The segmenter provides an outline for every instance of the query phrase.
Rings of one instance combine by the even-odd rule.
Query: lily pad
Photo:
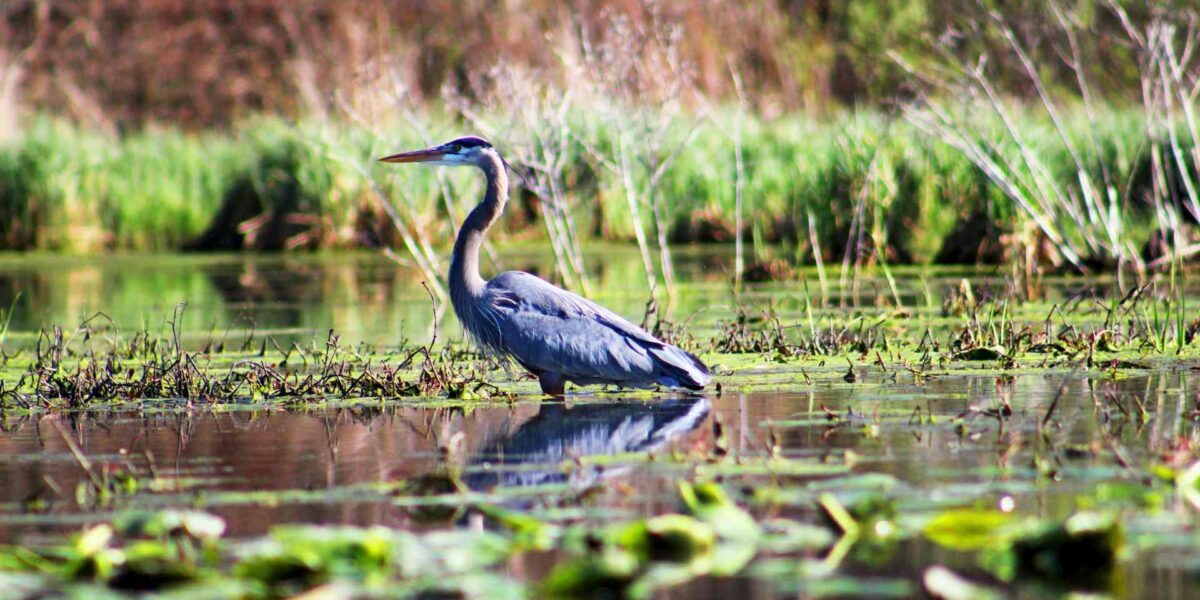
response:
[[[923,528],[924,535],[935,543],[952,549],[966,551],[976,550],[1004,542],[1008,534],[1008,530],[1015,521],[1013,515],[997,510],[962,509],[952,509],[939,514],[929,521]]]

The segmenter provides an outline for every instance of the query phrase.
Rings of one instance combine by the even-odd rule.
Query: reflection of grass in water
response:
[[[215,404],[245,401],[303,404],[310,398],[411,397],[447,397],[455,399],[509,398],[532,390],[531,382],[495,371],[455,343],[431,349],[411,343],[387,350],[365,345],[346,345],[332,332],[326,340],[281,345],[271,332],[209,332],[202,338],[181,339],[178,318],[187,312],[180,306],[162,330],[117,331],[108,320],[97,316],[71,332],[55,329],[40,332],[25,344],[27,351],[7,359],[1,400],[8,407],[72,408],[132,400],[182,398]],[[1177,365],[1200,354],[1194,343],[1178,346],[1160,332],[1175,330],[1175,321],[1152,322],[1147,317],[1154,307],[1171,299],[1146,297],[1142,309],[1131,295],[1098,311],[1092,305],[1079,305],[1087,318],[1068,319],[1074,309],[1009,309],[1008,300],[976,303],[938,321],[918,315],[872,317],[827,314],[814,322],[789,324],[774,314],[755,319],[742,310],[730,325],[716,328],[708,339],[688,337],[691,349],[702,352],[725,389],[794,390],[819,382],[868,388],[902,380],[915,382],[950,373],[1019,373],[1089,369],[1117,378],[1120,373]],[[1183,324],[1193,337],[1196,323]]]
[[[71,257],[44,254],[0,256],[0,305],[14,304],[9,340],[14,347],[26,347],[37,329],[77,323],[101,311],[127,333],[143,329],[162,334],[174,306],[186,301],[182,332],[191,347],[208,337],[239,339],[251,330],[279,337],[281,345],[321,336],[331,327],[353,342],[362,340],[388,346],[428,338],[431,313],[428,298],[415,271],[370,252],[272,255],[130,255]],[[645,305],[645,292],[627,286],[639,269],[636,252],[629,247],[607,245],[595,249],[596,299],[637,321]],[[505,266],[545,273],[551,264],[543,248],[517,247],[501,256]],[[704,299],[698,291],[722,287],[704,282],[684,285],[673,315],[694,313]],[[458,337],[458,322],[451,316],[440,325],[447,337]],[[688,323],[702,326],[710,315],[702,313]],[[706,275],[700,267],[683,270],[689,277]]]
[[[1020,336],[1020,347],[1031,347],[1026,333],[1041,333],[1048,321],[1053,338],[1064,332],[1071,338],[1104,328],[1120,336],[1097,340],[1097,349],[1131,351],[1144,341],[1155,341],[1155,355],[1176,347],[1182,322],[1185,342],[1193,321],[1179,320],[1180,302],[1167,303],[1165,284],[1148,288],[1123,303],[1120,298],[1092,301],[1092,293],[1107,297],[1114,284],[1107,278],[1046,278],[1032,299],[1014,291],[1009,280],[972,270],[896,268],[892,272],[902,305],[898,306],[881,271],[868,270],[845,290],[833,280],[826,304],[812,288],[782,281],[751,287],[736,296],[724,282],[724,265],[732,261],[726,250],[677,252],[681,282],[676,298],[661,303],[651,326],[660,318],[694,348],[770,352],[781,325],[784,342],[776,358],[872,351],[906,352],[928,327],[942,351],[950,351],[950,330],[965,336],[957,349],[1011,345]],[[385,347],[429,339],[431,314],[428,298],[415,272],[371,253],[270,256],[232,255],[119,256],[83,259],[42,255],[0,257],[0,305],[17,301],[8,341],[15,347],[27,347],[37,329],[59,324],[75,324],[101,310],[126,333],[145,329],[161,335],[176,303],[187,302],[181,333],[193,350],[209,338],[240,339],[252,331],[276,336],[280,344],[305,343],[332,328],[351,344],[363,341]],[[639,323],[642,319],[647,293],[628,287],[641,269],[635,248],[603,244],[592,251],[605,257],[593,267],[594,299]],[[501,256],[504,267],[547,272],[552,263],[543,248],[517,247]],[[457,320],[448,316],[440,324],[444,340],[460,340]],[[974,282],[971,297],[960,292],[963,278]],[[1129,320],[1134,319],[1135,345],[1127,343]],[[1051,339],[1043,349],[1061,353],[1060,342]]]

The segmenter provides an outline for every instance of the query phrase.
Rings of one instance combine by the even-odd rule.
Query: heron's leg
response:
[[[543,394],[562,397],[565,393],[565,386],[566,380],[562,375],[549,373],[544,373],[539,376],[539,381]]]

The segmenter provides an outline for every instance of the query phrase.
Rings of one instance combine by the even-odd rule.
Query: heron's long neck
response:
[[[480,204],[474,208],[464,221],[455,242],[449,274],[449,284],[452,302],[456,307],[463,306],[464,295],[477,296],[482,294],[485,283],[479,272],[479,251],[487,231],[501,214],[508,197],[508,181],[504,166],[498,155],[490,153],[485,155],[480,167],[486,177],[486,192]]]

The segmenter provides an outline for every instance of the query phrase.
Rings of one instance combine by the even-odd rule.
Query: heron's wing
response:
[[[494,316],[504,350],[532,371],[561,373],[578,382],[606,382],[648,385],[659,383],[692,387],[704,385],[708,378],[707,369],[694,357],[661,341],[618,315],[592,302],[527,273],[506,271],[488,283],[485,295]]]

